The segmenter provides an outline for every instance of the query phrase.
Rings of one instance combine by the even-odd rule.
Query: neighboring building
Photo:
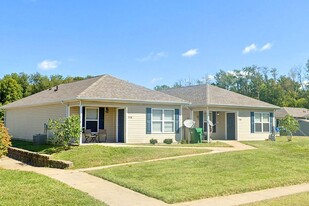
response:
[[[179,98],[172,96],[124,81],[108,75],[103,75],[92,78],[67,84],[62,84],[56,87],[38,93],[1,107],[5,110],[5,124],[14,138],[32,140],[33,136],[39,133],[44,134],[49,119],[54,119],[66,117],[72,115],[79,115],[81,120],[80,124],[82,128],[91,129],[92,132],[96,132],[100,129],[105,129],[107,133],[107,142],[145,143],[149,143],[150,138],[154,138],[161,142],[167,138],[172,138],[174,141],[181,138],[181,131],[179,128],[182,121],[181,110],[182,106],[190,103]]]
[[[305,108],[284,107],[283,107],[281,108],[275,112],[276,124],[276,126],[277,128],[280,124],[280,120],[284,118],[285,116],[289,115],[293,117],[298,120],[298,121],[300,125],[300,129],[293,135],[302,136],[309,136],[309,120],[307,120],[309,117],[309,110]]]
[[[183,108],[182,116],[183,120],[192,119],[196,122],[196,127],[201,127],[207,132],[207,116],[214,125],[212,133],[209,132],[211,138],[219,140],[261,140],[268,139],[273,130],[274,122],[274,111],[280,107],[264,102],[230,91],[211,85],[198,85],[196,86],[191,86],[164,90],[163,92],[170,95],[178,97],[190,102],[191,104]],[[186,138],[188,135],[188,129],[184,134]]]

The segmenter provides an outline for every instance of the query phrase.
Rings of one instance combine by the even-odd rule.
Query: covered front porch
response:
[[[237,124],[238,111],[221,111],[218,109],[209,109],[205,109],[193,110],[190,111],[189,119],[193,119],[195,122],[195,127],[203,129],[203,140],[208,141],[208,132],[210,140],[237,140]],[[189,137],[189,133],[188,129],[184,134],[184,138],[186,139]]]
[[[103,105],[82,104],[84,105],[68,106],[68,116],[72,115],[76,115],[80,117],[80,124],[82,131],[80,139],[81,143],[103,143],[101,142],[110,143],[126,143],[126,128],[125,124],[126,116],[126,108],[120,107],[111,106],[102,104]]]

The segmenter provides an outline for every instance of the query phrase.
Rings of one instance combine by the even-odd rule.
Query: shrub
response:
[[[60,145],[67,146],[72,143],[79,143],[79,138],[81,130],[80,125],[80,120],[79,116],[74,115],[69,117],[61,119],[55,120],[49,120],[48,127],[53,133],[55,137],[54,137],[50,139],[50,143],[56,145]]]
[[[188,144],[188,140],[184,139],[182,139],[180,143],[183,144]]]
[[[292,133],[295,133],[299,128],[300,127],[298,121],[291,116],[292,115],[288,115],[284,117],[280,122],[280,127],[281,127],[283,131],[279,133],[282,134],[286,134],[288,138],[289,141],[293,140],[291,139],[292,137]]]
[[[0,122],[0,158],[3,155],[7,154],[7,149],[10,145],[11,147],[11,137],[8,132],[8,129],[4,126],[3,122]]]
[[[164,139],[163,143],[168,144],[172,144],[173,140],[174,139]]]
[[[154,138],[150,139],[150,144],[154,145],[158,143],[157,139],[152,139]]]

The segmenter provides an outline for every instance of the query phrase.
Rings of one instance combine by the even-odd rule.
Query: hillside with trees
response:
[[[308,60],[305,68],[298,67],[291,69],[287,75],[281,74],[280,76],[277,69],[271,68],[253,66],[240,69],[241,70],[225,71],[221,70],[214,75],[212,79],[200,78],[204,80],[190,80],[186,79],[175,82],[173,86],[163,85],[159,85],[154,88],[156,90],[164,90],[164,89],[202,84],[209,83],[216,86],[232,91],[263,101],[282,107],[300,107],[309,108],[309,60]]]

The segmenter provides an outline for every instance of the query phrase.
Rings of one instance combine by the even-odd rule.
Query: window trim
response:
[[[167,108],[152,108],[151,111],[151,133],[154,134],[174,134],[175,132],[175,109]],[[155,110],[161,110],[162,112],[162,120],[153,120],[154,109]],[[161,132],[154,132],[153,127],[153,122],[160,122],[162,123],[162,127]],[[173,131],[171,132],[165,132],[165,122],[173,123]],[[172,111],[173,113],[173,120],[165,120],[165,111]]]
[[[271,119],[270,115],[270,112],[254,112],[254,129],[254,133],[270,133],[271,129],[270,122],[271,124],[270,117]],[[259,122],[257,123],[261,124],[261,131],[256,131],[256,127],[255,125],[257,122],[255,120],[256,114],[261,114],[261,122]],[[268,115],[268,125],[269,129],[268,131],[264,131],[264,122],[263,115],[266,114]]]
[[[205,127],[205,122],[207,125],[207,111],[203,111],[203,131],[205,132],[207,131],[207,127]],[[209,111],[209,119],[214,125],[215,127],[216,123],[213,122],[213,112],[215,112],[216,118],[217,118],[218,111],[213,111]],[[213,134],[215,134],[217,133],[212,131]]]
[[[87,121],[93,121],[97,121],[97,131],[95,132],[92,131],[92,133],[97,133],[99,129],[99,107],[85,107],[85,130],[87,127]],[[97,118],[96,120],[94,119],[87,119],[87,110],[89,109],[96,109],[97,111]]]

